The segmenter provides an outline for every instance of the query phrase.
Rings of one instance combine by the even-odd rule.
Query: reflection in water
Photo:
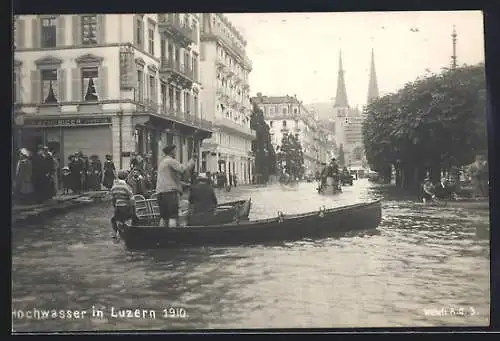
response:
[[[251,219],[273,216],[279,211],[295,213],[355,203],[384,196],[383,219],[378,231],[353,233],[334,238],[229,248],[210,247],[132,252],[110,240],[109,218],[112,210],[109,206],[88,208],[57,217],[42,226],[18,226],[13,231],[13,310],[46,309],[87,310],[87,317],[80,319],[49,318],[44,320],[14,319],[14,329],[18,331],[163,329],[184,328],[345,327],[468,325],[487,325],[489,310],[489,236],[477,232],[488,230],[488,212],[418,206],[408,198],[401,202],[369,185],[365,180],[360,180],[337,196],[320,196],[314,192],[314,184],[303,184],[295,191],[283,191],[279,186],[263,189],[242,188],[238,192],[220,193],[220,201],[252,197]],[[425,316],[424,309],[449,307],[472,307],[480,314],[473,316]],[[118,309],[155,309],[157,318],[116,318],[110,315],[111,307]],[[184,308],[189,317],[164,317],[162,311],[171,308],[174,314]],[[103,317],[91,318],[93,307],[104,311]]]

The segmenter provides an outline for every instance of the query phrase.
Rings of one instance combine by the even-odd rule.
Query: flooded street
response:
[[[219,192],[219,201],[252,197],[251,219],[276,216],[277,212],[295,213],[345,205],[383,197],[383,217],[377,233],[364,233],[320,240],[306,240],[272,246],[218,248],[212,247],[134,252],[126,250],[122,243],[114,244],[110,237],[111,206],[86,208],[56,217],[40,226],[20,226],[13,228],[12,264],[13,327],[15,331],[125,330],[144,329],[335,327],[471,326],[484,326],[489,324],[490,276],[489,241],[482,232],[489,226],[488,212],[450,208],[425,207],[412,201],[393,197],[362,179],[337,196],[320,196],[314,190],[315,184],[302,183],[297,190],[285,190],[278,185],[267,187],[239,188],[229,193]],[[77,318],[64,314],[37,319],[26,319],[26,311],[43,310],[86,311]],[[119,309],[147,309],[147,316],[111,316],[112,308],[115,315]],[[462,316],[449,314],[450,308],[464,310]],[[103,310],[103,316],[91,316],[96,309]],[[436,316],[444,308],[447,316]],[[164,315],[164,309],[176,316]]]

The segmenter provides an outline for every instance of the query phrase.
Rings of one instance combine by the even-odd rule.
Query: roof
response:
[[[298,105],[298,101],[295,97],[287,95],[285,96],[259,96],[251,98],[261,104],[273,104],[292,103],[297,103]]]

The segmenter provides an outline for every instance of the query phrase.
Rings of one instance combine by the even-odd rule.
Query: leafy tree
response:
[[[284,169],[286,173],[295,177],[302,177],[305,171],[304,166],[304,159],[302,147],[300,141],[292,134],[284,134],[282,138],[281,145],[279,151],[277,155],[278,162]]]
[[[256,134],[256,139],[252,143],[252,151],[255,157],[255,170],[257,181],[260,183],[264,183],[269,180],[269,176],[276,173],[276,154],[272,145],[269,130],[269,126],[266,124],[262,110],[254,103],[250,123],[251,129],[255,130]]]
[[[366,119],[363,125],[363,136],[367,159],[372,169],[387,173],[392,165],[401,176],[400,183],[404,188],[420,183],[425,173],[429,172],[433,180],[438,181],[442,170],[448,170],[454,166],[460,167],[473,161],[476,154],[484,154],[487,150],[487,143],[484,108],[485,96],[484,64],[466,66],[451,70],[445,69],[440,73],[408,83],[396,93],[387,95],[368,105],[365,109]]]

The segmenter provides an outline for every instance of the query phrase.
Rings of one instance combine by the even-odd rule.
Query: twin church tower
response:
[[[346,162],[352,165],[356,165],[361,162],[363,152],[362,125],[363,117],[357,108],[352,108],[349,106],[344,75],[344,71],[342,61],[342,54],[340,50],[339,55],[339,64],[337,84],[336,95],[333,107],[334,118],[335,122],[335,138],[337,146],[337,151],[341,144],[345,155]],[[379,91],[375,67],[374,52],[372,48],[371,55],[371,62],[369,76],[367,104],[371,102],[379,97]]]

